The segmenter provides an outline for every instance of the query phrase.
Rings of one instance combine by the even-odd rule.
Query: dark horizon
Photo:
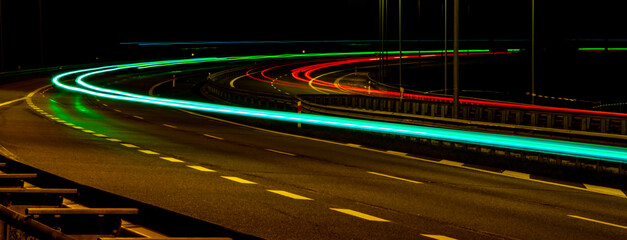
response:
[[[2,5],[2,40],[6,70],[13,69],[20,65],[27,66],[41,65],[41,46],[43,46],[43,65],[86,61],[118,51],[122,42],[193,41],[343,40],[379,40],[378,1],[340,0],[323,0],[310,3],[298,1],[184,1],[168,2],[140,1],[42,1],[40,32],[39,0],[15,1],[3,0]],[[592,3],[574,1],[536,1],[536,39],[539,49],[561,47],[568,39],[627,39],[627,31],[620,31],[616,27],[627,22],[627,18],[621,11],[627,7],[627,3],[612,1],[596,1]],[[482,1],[460,0],[460,39],[529,39],[531,30],[531,1]],[[403,40],[439,40],[443,38],[443,1],[403,1]],[[398,39],[398,1],[388,1],[388,39]],[[452,10],[453,0],[449,0],[449,38],[452,39]]]

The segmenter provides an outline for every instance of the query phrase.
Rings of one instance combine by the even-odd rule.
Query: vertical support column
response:
[[[570,115],[565,115],[564,118],[563,123],[564,121],[564,129],[571,129],[572,121],[572,116]]]
[[[588,131],[590,127],[590,122],[591,118],[589,117],[582,117],[581,126],[581,130],[584,131]]]
[[[515,114],[515,123],[516,125],[520,125],[522,123],[523,119],[523,113],[520,111],[516,111]]]
[[[555,116],[553,114],[549,113],[547,115],[547,126],[548,128],[552,128],[554,125],[554,120]]]
[[[453,82],[454,80],[453,89],[453,95],[454,99],[453,106],[453,118],[458,118],[459,100],[459,69],[459,0],[454,0],[454,45],[453,49],[454,53],[453,65]]]

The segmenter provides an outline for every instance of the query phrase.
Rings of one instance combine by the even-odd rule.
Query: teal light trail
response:
[[[537,152],[593,159],[623,163],[627,163],[627,149],[618,147],[574,142],[477,132],[429,127],[363,120],[338,117],[267,110],[228,106],[217,104],[154,97],[94,86],[87,83],[85,79],[91,76],[131,68],[143,68],[216,61],[233,61],[237,59],[247,60],[255,59],[256,56],[238,57],[195,59],[150,62],[136,64],[118,65],[67,72],[53,78],[53,84],[68,90],[106,98],[180,108],[197,111],[228,114],[291,122],[300,122],[307,124],[399,135],[481,145],[495,147]],[[82,74],[75,79],[81,87],[72,86],[64,84],[60,79],[77,74]],[[263,59],[273,58],[310,56],[312,54],[291,54],[289,55],[265,55],[257,56]],[[335,56],[332,54],[324,54],[324,56]],[[318,56],[323,54],[314,54]]]

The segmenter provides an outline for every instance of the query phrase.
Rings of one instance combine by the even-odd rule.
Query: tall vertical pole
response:
[[[399,16],[398,23],[398,31],[399,51],[399,82],[400,100],[402,101],[403,96],[402,79],[402,20],[401,16],[402,12],[401,10],[402,8],[402,4],[401,0],[399,0],[399,4],[398,9],[399,7],[398,18]]]
[[[459,49],[459,0],[454,0],[454,50],[453,48],[454,53],[454,57],[453,82],[454,80],[453,87],[454,102],[453,105],[453,118],[458,118],[459,102],[459,86],[458,82],[459,74],[458,75],[459,67],[459,53],[458,55]]]
[[[448,87],[448,36],[447,23],[448,21],[447,12],[448,7],[447,6],[448,0],[444,0],[444,95],[447,95]]]
[[[532,24],[531,43],[531,93],[531,104],[534,105],[535,103],[535,0],[532,0],[532,21],[531,26]]]
[[[4,54],[5,54],[4,49],[3,27],[2,14],[2,0],[0,0],[0,72],[4,71],[5,67],[5,63]]]
[[[40,64],[43,65],[45,64],[44,59],[44,51],[43,32],[43,27],[42,8],[42,0],[39,0],[39,25],[40,49]]]

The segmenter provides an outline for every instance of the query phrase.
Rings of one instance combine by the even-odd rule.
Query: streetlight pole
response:
[[[532,0],[532,19],[531,23],[532,27],[531,40],[531,89],[531,104],[534,105],[535,103],[535,0]]]
[[[399,48],[399,82],[400,100],[402,101],[403,96],[402,79],[402,17],[401,19],[402,10],[401,12],[402,6],[401,8],[402,3],[401,0],[399,0],[399,7],[398,17],[399,15],[398,24],[398,30],[399,36],[398,34]]]
[[[454,57],[453,82],[454,80],[453,87],[454,102],[453,107],[453,118],[458,118],[459,102],[459,89],[458,78],[459,78],[458,74],[459,68],[459,53],[458,55],[459,49],[459,0],[454,0],[454,47],[453,52],[454,50]]]
[[[40,64],[43,66],[45,64],[44,59],[44,51],[43,32],[43,27],[42,8],[42,0],[39,0],[39,25],[40,49]]]
[[[0,72],[4,71],[5,67],[4,50],[4,45],[3,30],[2,11],[2,0],[0,0]]]
[[[447,16],[447,6],[448,0],[444,0],[444,51],[444,95],[447,95],[448,87],[447,88],[448,76],[448,58],[447,60],[448,52],[447,50],[448,46],[447,21],[448,21]]]

